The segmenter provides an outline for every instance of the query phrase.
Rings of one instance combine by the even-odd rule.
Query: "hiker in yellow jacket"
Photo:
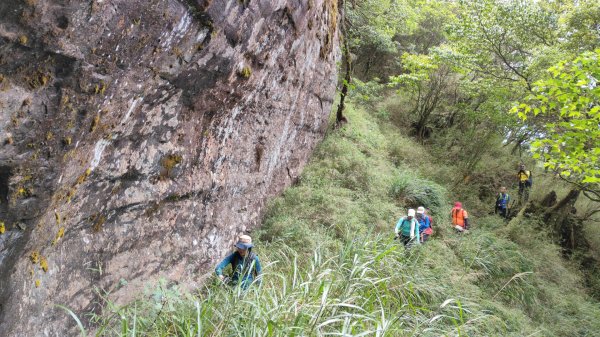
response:
[[[520,203],[527,202],[529,195],[529,190],[532,185],[532,176],[531,171],[527,170],[526,169],[524,164],[520,164],[519,170],[517,174],[518,184],[519,182],[519,188],[518,192],[519,198]]]

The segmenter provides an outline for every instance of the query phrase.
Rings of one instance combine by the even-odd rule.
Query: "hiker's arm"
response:
[[[259,285],[262,281],[262,279],[260,276],[262,272],[262,267],[260,263],[259,258],[258,256],[255,256],[254,261],[254,265],[256,277],[257,277],[256,281]]]
[[[215,269],[215,274],[221,278],[222,278],[223,274],[223,270],[231,263],[233,258],[233,254],[230,254],[219,263]]]
[[[420,225],[418,221],[415,221],[415,223],[414,238],[416,239],[415,244],[420,244],[421,242],[420,236],[421,238],[420,231]]]
[[[418,225],[416,219],[413,218],[411,222],[410,233],[410,238],[412,239],[416,236],[418,236]]]
[[[255,265],[254,267],[257,275],[260,275],[262,272],[262,267],[260,263],[259,258],[258,256],[255,256],[254,263],[255,261]]]
[[[395,227],[395,233],[397,237],[399,235],[399,231],[400,231],[403,220],[403,218],[400,218]]]

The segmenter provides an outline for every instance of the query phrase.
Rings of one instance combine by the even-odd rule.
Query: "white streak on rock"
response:
[[[124,124],[128,119],[133,111],[137,105],[142,99],[143,98],[136,98],[138,99],[134,100],[126,114],[123,118],[121,122],[121,124]]]
[[[96,143],[94,152],[94,156],[90,164],[90,169],[92,170],[96,168],[100,162],[103,153],[106,147],[110,142],[109,141],[105,139],[101,139]]]

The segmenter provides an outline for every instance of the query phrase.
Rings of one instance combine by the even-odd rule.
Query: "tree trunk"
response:
[[[336,116],[336,125],[340,126],[348,121],[347,120],[343,113],[345,106],[345,99],[348,92],[349,86],[351,82],[351,58],[349,50],[349,46],[347,37],[345,20],[345,16],[343,13],[340,26],[341,34],[343,41],[343,55],[344,63],[346,70],[344,78],[342,85],[341,93],[340,102],[337,109]]]

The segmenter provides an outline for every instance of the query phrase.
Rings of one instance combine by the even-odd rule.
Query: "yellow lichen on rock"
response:
[[[95,116],[90,127],[90,132],[93,132],[98,126],[100,122],[100,116],[99,114]]]
[[[162,168],[160,170],[160,177],[162,178],[166,178],[170,176],[172,169],[181,163],[183,159],[181,155],[171,154],[166,156],[161,159],[161,164]]]
[[[77,185],[81,184],[88,178],[92,171],[91,168],[88,168],[83,174],[79,176],[76,182]]]
[[[59,240],[64,236],[65,228],[63,227],[61,227],[57,233],[53,241],[52,242],[53,247],[58,241]]]
[[[3,234],[5,231],[5,226],[4,222],[0,222],[0,234]]]
[[[44,272],[47,272],[48,270],[48,263],[47,259],[43,256],[40,255],[40,266]]]
[[[33,264],[37,264],[40,260],[40,256],[39,252],[35,251],[33,251],[30,255],[30,259]]]
[[[104,224],[106,220],[106,218],[104,215],[100,214],[96,214],[92,216],[91,219],[94,222],[92,227],[95,233],[101,231]]]
[[[41,282],[38,278],[37,280],[36,278],[35,283],[36,288],[39,288],[41,284]]]
[[[71,200],[74,196],[76,192],[76,189],[74,188],[72,188],[67,192],[66,197],[66,202],[69,203],[71,202]]]
[[[240,70],[239,75],[244,78],[247,79],[251,76],[252,72],[250,67],[249,66],[245,66]]]

